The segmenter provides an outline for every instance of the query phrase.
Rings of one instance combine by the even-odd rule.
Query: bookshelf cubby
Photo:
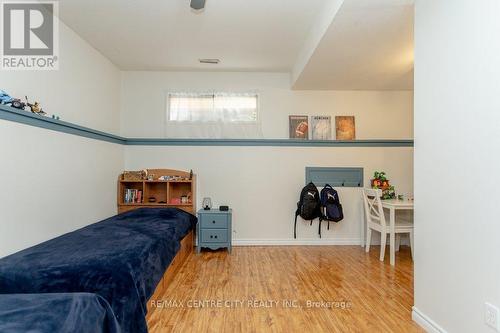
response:
[[[147,169],[147,174],[153,176],[153,180],[123,180],[123,174],[119,176],[118,183],[117,203],[118,213],[122,213],[131,210],[144,207],[146,208],[161,207],[176,207],[190,213],[195,214],[196,210],[196,177],[194,174],[190,180],[190,172],[166,169]],[[176,177],[175,179],[163,180],[158,180],[162,176]],[[133,197],[130,193],[134,193]]]
[[[144,200],[145,203],[151,203],[164,204],[168,203],[168,183],[163,181],[156,182],[154,181],[145,181],[144,184],[145,193]],[[155,201],[150,201],[151,198]]]

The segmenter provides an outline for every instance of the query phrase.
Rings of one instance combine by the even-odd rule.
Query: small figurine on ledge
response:
[[[0,104],[13,107],[14,108],[22,110],[26,107],[26,104],[19,99],[15,98],[12,98],[8,93],[3,90],[0,90]]]
[[[46,114],[42,109],[40,106],[39,102],[36,102],[36,100],[33,104],[29,103],[27,96],[25,96],[26,100],[26,104],[30,109],[32,113],[40,115],[44,115]]]
[[[26,106],[26,104],[19,99],[15,98],[13,98],[10,103],[9,103],[11,107],[22,110],[24,110]]]
[[[25,95],[26,103],[17,98],[12,98],[8,93],[3,90],[0,90],[0,105],[4,105],[21,110],[25,110],[27,106],[32,113],[39,115],[47,115],[45,111],[41,108],[40,103],[35,101],[32,105],[29,101]],[[60,120],[60,117],[56,115],[51,115],[51,118],[55,120]]]
[[[3,90],[0,90],[0,104],[5,105],[9,104],[11,103],[13,99],[8,93]]]

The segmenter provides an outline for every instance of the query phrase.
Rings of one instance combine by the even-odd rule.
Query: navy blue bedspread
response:
[[[103,297],[110,304],[123,332],[147,332],[145,317],[146,313],[146,303],[180,247],[180,241],[195,225],[197,220],[195,216],[175,208],[165,209],[139,209],[115,216],[0,259],[0,294],[29,293],[55,293],[84,292],[95,293]]]
[[[120,329],[109,303],[99,295],[88,293],[49,293],[45,294],[0,294],[0,333],[22,333],[26,332],[39,333],[71,333],[75,332],[86,333],[119,333]]]

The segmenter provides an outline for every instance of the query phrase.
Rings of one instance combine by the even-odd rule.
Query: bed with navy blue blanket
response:
[[[120,329],[112,310],[107,301],[99,295],[88,293],[47,293],[45,294],[0,294],[0,332],[4,333],[37,332],[57,332],[68,333],[72,332],[87,333],[119,333]]]
[[[165,271],[180,248],[180,242],[194,227],[197,220],[195,216],[176,208],[143,208],[124,213],[69,233],[0,259],[0,294],[37,293],[60,293],[83,292],[94,293],[105,299],[110,305],[123,332],[148,332],[145,318],[147,301],[154,291]]]

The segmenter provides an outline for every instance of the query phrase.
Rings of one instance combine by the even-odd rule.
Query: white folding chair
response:
[[[386,246],[387,234],[390,233],[390,228],[387,222],[381,200],[382,191],[379,189],[363,189],[363,198],[367,222],[366,245],[366,252],[369,252],[372,233],[372,229],[381,233],[381,238],[380,261],[384,261],[385,250]],[[399,250],[400,234],[405,233],[409,234],[411,251],[413,258],[413,223],[410,221],[406,221],[396,217],[395,231],[396,237],[396,249]]]

